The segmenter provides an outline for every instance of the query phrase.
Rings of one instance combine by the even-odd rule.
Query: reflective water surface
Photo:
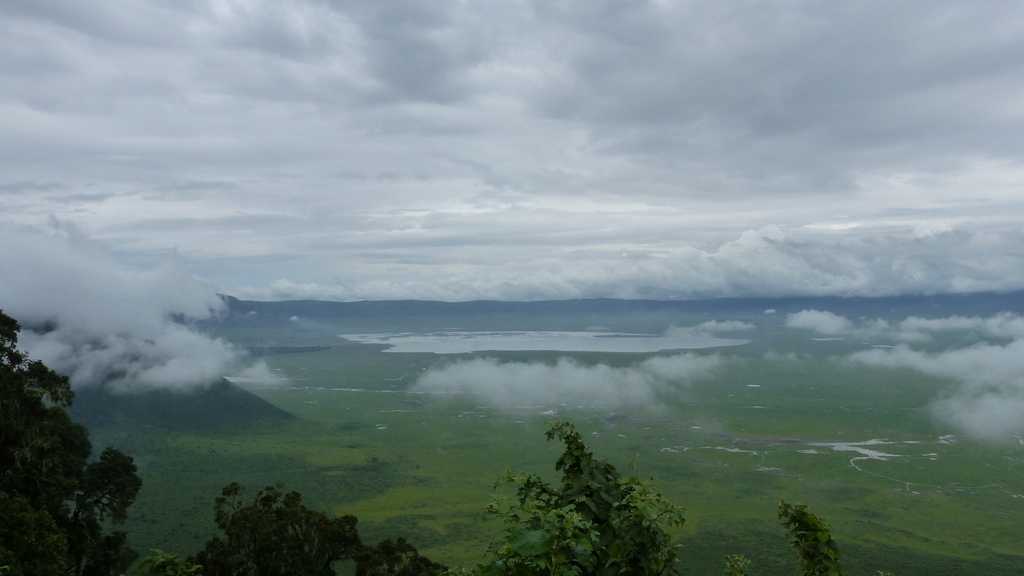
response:
[[[418,352],[430,352],[440,354],[452,354],[485,351],[540,351],[648,353],[669,350],[694,349],[743,345],[750,341],[743,339],[732,339],[686,335],[657,335],[599,332],[518,331],[473,332],[456,331],[417,333],[347,334],[338,336],[353,342],[390,345],[385,351],[401,353]]]

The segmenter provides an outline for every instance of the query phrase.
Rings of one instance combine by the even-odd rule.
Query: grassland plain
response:
[[[687,508],[687,523],[677,536],[689,574],[719,574],[724,553],[746,553],[760,574],[791,572],[793,563],[774,515],[778,498],[805,503],[831,522],[853,574],[885,569],[904,575],[1021,574],[1024,569],[1020,546],[1024,529],[1024,451],[1019,443],[987,444],[972,441],[931,418],[927,404],[953,384],[907,371],[848,365],[839,359],[872,343],[858,340],[813,340],[769,324],[760,326],[747,346],[696,352],[719,355],[725,360],[711,377],[673,384],[675,391],[649,406],[609,406],[581,398],[578,403],[541,403],[499,408],[471,395],[410,393],[409,387],[428,369],[462,359],[489,357],[505,362],[551,362],[569,355],[583,365],[633,366],[657,354],[581,354],[534,352],[473,353],[450,356],[386,353],[382,346],[348,343],[336,335],[369,327],[299,320],[281,326],[221,327],[219,336],[259,351],[259,358],[288,381],[282,386],[250,388],[254,393],[300,418],[217,432],[176,432],[154,427],[102,430],[97,433],[137,457],[145,484],[128,525],[134,546],[193,553],[213,530],[212,503],[223,485],[237,480],[254,491],[276,481],[301,492],[310,505],[339,514],[356,514],[367,541],[404,535],[427,555],[445,563],[467,566],[479,561],[500,527],[482,521],[480,509],[494,498],[493,484],[505,470],[529,470],[552,479],[559,446],[542,440],[547,420],[571,420],[586,436],[595,453],[624,469],[634,464],[642,476],[659,478],[666,496]],[[510,325],[440,318],[388,325],[389,330],[432,330],[470,324],[497,331]],[[556,325],[515,319],[515,329],[583,329],[595,319],[579,318]],[[622,320],[611,329],[656,332],[666,327],[649,318]]]

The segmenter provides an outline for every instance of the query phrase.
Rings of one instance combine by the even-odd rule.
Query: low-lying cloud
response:
[[[899,323],[898,328],[898,338],[906,341],[923,340],[930,340],[933,335],[943,332],[973,332],[987,337],[1016,339],[1024,337],[1024,318],[1008,312],[1004,312],[988,318],[956,316],[939,319],[929,319],[910,317]]]
[[[150,267],[135,269],[119,263],[109,252],[74,229],[54,224],[49,231],[10,227],[0,228],[0,271],[0,309],[22,323],[21,346],[33,358],[70,377],[73,386],[105,385],[113,390],[124,391],[158,388],[185,389],[210,384],[237,366],[241,353],[227,342],[205,336],[189,324],[217,315],[225,305],[210,286],[192,276],[179,256],[169,255]]]
[[[908,368],[927,375],[950,379],[958,383],[956,389],[932,401],[931,408],[935,416],[964,430],[973,436],[986,439],[1001,439],[1013,434],[1024,433],[1024,317],[1004,312],[987,318],[956,316],[935,319],[910,317],[893,324],[879,319],[854,321],[830,312],[806,310],[789,316],[787,326],[800,329],[810,329],[816,333],[886,339],[900,343],[892,348],[874,348],[849,355],[847,361],[888,368]],[[915,350],[914,345],[935,342],[940,335],[959,335],[960,346],[938,351]]]
[[[960,385],[955,391],[933,402],[932,409],[936,416],[955,425],[980,438],[996,439],[1024,432],[1024,338],[1018,338],[1007,344],[978,343],[965,348],[929,353],[913,349],[905,343],[890,349],[874,349],[856,353],[849,357],[851,361],[877,366],[910,368],[921,373],[957,381]]]
[[[867,338],[881,338],[899,342],[930,342],[938,335],[958,332],[977,338],[1013,339],[1024,338],[1024,318],[1008,312],[1003,312],[987,318],[977,317],[953,316],[945,318],[933,318],[909,317],[895,324],[882,319],[869,319],[861,318],[854,320],[826,311],[804,310],[787,316],[786,327],[811,330],[817,334],[835,336],[853,336]]]
[[[685,336],[706,338],[715,336],[720,333],[731,333],[748,332],[756,329],[755,324],[734,320],[730,320],[720,321],[712,320],[692,326],[683,327],[677,326],[672,326],[665,331],[665,336],[670,337],[681,337]]]
[[[799,329],[809,329],[819,334],[834,335],[849,331],[853,324],[846,318],[827,311],[809,310],[802,311],[791,315],[787,318],[786,326]]]
[[[718,355],[700,355],[687,353],[673,356],[654,357],[630,367],[613,367],[605,364],[585,365],[569,358],[563,358],[552,364],[541,363],[503,362],[490,358],[482,358],[448,364],[428,371],[412,387],[413,392],[468,393],[482,401],[506,409],[528,406],[573,405],[601,406],[609,408],[657,404],[661,397],[682,391],[690,381],[709,375],[722,361]]]

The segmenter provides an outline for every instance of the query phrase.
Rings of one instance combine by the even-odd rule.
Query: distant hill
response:
[[[827,310],[840,315],[878,317],[903,316],[943,317],[952,315],[985,316],[1004,311],[1024,313],[1024,291],[1001,293],[983,292],[960,294],[913,295],[885,297],[798,297],[774,298],[731,298],[679,301],[596,299],[520,302],[489,301],[449,302],[409,300],[340,302],[305,300],[264,302],[260,301],[245,301],[229,296],[222,296],[229,308],[229,319],[251,318],[253,323],[285,321],[293,317],[328,320],[433,317],[462,317],[496,315],[507,316],[619,315],[668,313],[685,316],[744,316],[763,315],[766,310],[774,310],[781,314],[788,314],[807,309]]]
[[[182,432],[216,432],[244,428],[258,421],[279,421],[295,419],[294,415],[275,406],[225,379],[222,379],[208,387],[191,391],[155,390],[126,394],[113,393],[100,386],[86,387],[76,390],[73,404],[69,411],[75,420],[90,428],[102,428],[123,427],[135,424],[145,424],[164,429]]]

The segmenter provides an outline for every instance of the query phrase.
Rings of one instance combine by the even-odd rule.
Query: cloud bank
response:
[[[852,320],[828,311],[804,310],[787,316],[786,327],[811,330],[817,334],[854,336],[866,338],[878,338],[901,342],[930,342],[936,337],[944,334],[959,333],[967,338],[1012,339],[1024,338],[1024,318],[1009,312],[1000,313],[988,318],[956,316],[944,318],[931,318],[909,317],[895,323],[880,319],[862,319]]]
[[[965,430],[973,436],[989,439],[1005,439],[1008,435],[1024,433],[1024,339],[1017,339],[1005,346],[982,343],[966,348],[933,353],[917,351],[904,344],[885,350],[877,349],[860,352],[851,356],[849,360],[875,366],[911,368],[921,373],[957,381],[960,385],[954,392],[933,402],[932,409],[938,417]]]
[[[20,346],[35,359],[41,360],[57,372],[68,375],[75,387],[102,384],[119,391],[159,388],[184,389],[211,384],[237,364],[240,354],[230,343],[203,335],[189,326],[190,322],[210,318],[224,307],[210,286],[191,276],[181,258],[170,254],[148,268],[134,269],[119,263],[108,251],[70,227],[55,225],[48,231],[0,227],[0,271],[0,308],[22,324]]]
[[[485,358],[457,362],[429,370],[418,379],[411,390],[421,392],[462,393],[470,394],[482,401],[506,409],[541,406],[580,405],[614,408],[657,405],[660,397],[680,393],[691,380],[709,375],[723,361],[716,355],[679,354],[674,356],[654,357],[632,367],[620,368],[603,364],[585,365],[564,357],[553,364],[506,362]]]
[[[893,348],[875,348],[848,355],[846,361],[888,368],[908,368],[924,374],[955,381],[959,384],[953,391],[933,401],[931,407],[935,416],[964,430],[973,436],[986,439],[1004,439],[1011,435],[1024,433],[1024,318],[1012,313],[1002,313],[988,318],[956,316],[933,319],[910,317],[894,324],[881,320],[860,320],[856,322],[829,312],[807,310],[788,316],[787,326],[800,329],[810,329],[820,334],[855,336],[901,342]],[[939,351],[915,350],[914,345],[950,341],[950,337],[957,337],[951,348]]]
[[[1024,242],[1022,231],[973,232],[964,230],[948,231],[919,237],[903,229],[848,231],[843,234],[771,226],[745,232],[715,248],[705,249],[689,246],[676,232],[665,230],[665,236],[654,238],[644,232],[606,246],[604,240],[581,233],[578,244],[567,245],[552,234],[550,246],[538,247],[546,236],[527,233],[506,234],[498,222],[492,236],[451,237],[452,230],[421,231],[450,237],[426,255],[413,246],[393,245],[380,254],[389,266],[373,279],[360,278],[358,270],[339,274],[336,282],[301,283],[280,279],[265,287],[239,288],[234,294],[251,299],[313,299],[336,300],[384,299],[422,299],[460,301],[480,299],[531,300],[610,297],[621,298],[680,299],[727,297],[808,295],[883,296],[899,294],[946,293],[1024,289],[1024,257],[1014,247]],[[512,238],[530,238],[530,246],[507,246],[507,250],[523,250],[523,257],[497,261],[481,250],[457,245],[464,240],[486,246],[518,242]],[[458,265],[447,264],[448,255],[459,260]],[[525,256],[539,250],[544,251],[544,257]]]

